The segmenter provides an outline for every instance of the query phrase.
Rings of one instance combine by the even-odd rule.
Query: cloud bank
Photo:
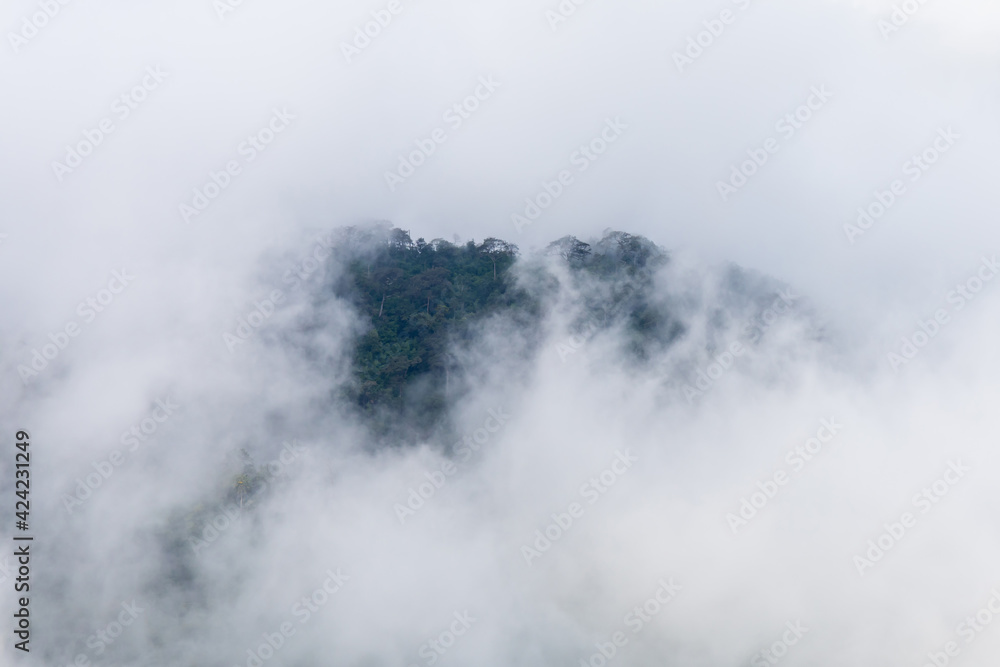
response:
[[[2,148],[0,408],[7,438],[27,429],[32,439],[32,652],[23,655],[5,629],[2,664],[247,665],[630,664],[991,664],[1000,651],[994,449],[996,385],[995,206],[998,10],[988,2],[648,3],[364,3],[352,6],[188,0],[163,8],[17,0],[4,7]],[[349,356],[364,319],[328,289],[341,267],[325,254],[332,229],[386,219],[418,237],[504,238],[522,246],[524,282],[542,273],[558,281],[530,357],[511,321],[491,319],[463,354],[471,389],[451,407],[457,435],[406,446],[377,437],[330,395],[350,379]],[[589,289],[534,252],[565,234],[598,238],[607,227],[641,234],[671,251],[671,261],[652,277],[656,304],[684,324],[685,335],[636,364],[623,330],[586,328]],[[265,468],[251,502],[228,484],[246,468],[240,449]],[[14,614],[15,555],[0,556],[3,616]],[[13,510],[15,459],[11,445],[0,462],[0,487]]]

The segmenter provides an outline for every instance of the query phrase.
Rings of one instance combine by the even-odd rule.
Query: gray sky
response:
[[[122,640],[141,655],[156,655],[156,627],[173,642],[174,658],[241,665],[254,638],[279,626],[295,598],[322,586],[329,567],[354,577],[271,665],[336,653],[352,664],[425,664],[418,649],[468,607],[480,620],[440,663],[577,664],[622,626],[622,616],[673,576],[684,590],[616,659],[633,664],[656,657],[694,665],[744,664],[798,619],[812,629],[785,660],[917,665],[946,642],[962,618],[984,606],[996,584],[995,432],[997,284],[969,298],[953,296],[999,249],[997,188],[1000,6],[987,0],[630,2],[371,2],[334,5],[246,0],[228,12],[211,0],[180,0],[167,5],[11,0],[0,11],[0,127],[0,409],[7,434],[29,425],[37,445],[39,535],[62,550],[38,565],[47,607],[39,609],[37,643],[66,665],[121,602],[145,594],[151,611]],[[676,267],[662,278],[664,295],[697,295],[693,321],[704,322],[717,300],[718,267],[731,261],[786,282],[830,335],[829,347],[809,342],[800,320],[781,320],[776,336],[694,406],[608,364],[614,339],[594,339],[564,363],[554,351],[567,334],[558,316],[531,381],[517,386],[498,330],[493,354],[474,360],[486,381],[457,411],[471,434],[501,402],[514,417],[448,485],[436,506],[401,527],[391,508],[444,461],[437,446],[370,457],[358,453],[359,427],[314,410],[332,380],[275,343],[298,323],[318,279],[290,290],[281,277],[308,257],[322,232],[370,220],[387,220],[426,239],[501,237],[528,251],[569,233],[586,239],[609,227],[644,235],[679,254]],[[221,478],[226,453],[246,443],[265,461],[296,437],[306,447],[254,535],[243,523],[197,561],[200,575],[218,578],[194,631],[159,617],[179,602],[141,588],[159,573],[149,537],[177,508],[201,501]],[[830,416],[846,423],[829,454],[795,476],[772,514],[734,537],[724,518]],[[536,564],[526,565],[518,548],[578,496],[577,487],[630,446],[642,461],[582,518],[577,531]],[[851,559],[911,505],[910,497],[963,457],[974,464],[965,485],[917,522],[912,539],[862,578]],[[168,395],[184,407],[79,512],[68,515],[60,499]],[[252,340],[231,354],[222,337],[277,288],[286,299]],[[347,353],[354,316],[332,304],[315,344],[335,359]],[[915,360],[895,372],[887,355],[942,309],[948,318]],[[1000,630],[989,628],[962,653],[963,665],[987,664],[1000,653]],[[33,377],[18,372],[73,323],[81,330]],[[844,231],[880,199],[887,210],[862,233]],[[697,336],[686,350],[697,369],[711,364]],[[529,207],[557,194],[528,225],[514,223]],[[1,488],[9,488],[11,460],[3,459]],[[399,166],[423,146],[412,173]],[[6,639],[0,656],[17,663]]]

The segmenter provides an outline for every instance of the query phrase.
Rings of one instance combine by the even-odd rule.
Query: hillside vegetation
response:
[[[534,284],[522,288],[511,272],[516,263],[524,261],[516,245],[494,238],[457,244],[441,239],[412,239],[407,231],[386,226],[363,230],[352,230],[345,241],[347,270],[333,287],[337,295],[350,301],[371,327],[357,341],[353,362],[354,381],[348,398],[379,425],[405,415],[407,425],[422,432],[434,426],[446,411],[450,394],[461,388],[461,368],[454,351],[456,345],[472,342],[475,324],[492,315],[510,317],[529,328],[540,323],[552,275],[536,271]],[[641,353],[643,339],[660,332],[665,317],[644,302],[652,270],[667,260],[665,253],[645,238],[609,231],[604,238],[592,245],[567,236],[549,245],[546,254],[562,259],[576,282],[603,285],[585,305],[603,326],[624,316],[636,338],[635,351]]]

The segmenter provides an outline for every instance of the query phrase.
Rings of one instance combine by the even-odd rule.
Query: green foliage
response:
[[[226,501],[238,505],[243,508],[254,502],[254,498],[266,489],[270,476],[266,467],[255,465],[253,459],[245,449],[240,449],[239,453],[242,470],[235,475],[227,492]]]
[[[392,228],[373,252],[359,253],[349,260],[347,274],[336,289],[339,295],[352,300],[359,311],[371,324],[371,329],[359,339],[356,350],[354,399],[364,411],[375,411],[382,407],[398,410],[406,403],[418,409],[417,419],[427,426],[441,415],[456,365],[449,351],[452,342],[469,337],[468,325],[479,318],[498,311],[529,305],[526,295],[511,286],[507,273],[519,254],[516,246],[490,237],[478,245],[472,241],[460,246],[441,239],[412,241],[407,231]]]
[[[357,340],[353,365],[354,381],[348,397],[372,418],[371,425],[382,432],[396,425],[406,431],[425,434],[436,426],[450,402],[462,389],[462,372],[453,353],[455,345],[471,340],[473,323],[494,314],[503,314],[531,327],[542,321],[542,306],[558,286],[553,276],[537,265],[525,284],[528,291],[516,287],[508,272],[518,259],[517,246],[495,238],[457,245],[441,239],[412,241],[408,232],[385,225],[348,230],[340,246],[347,269],[333,289],[338,295],[351,301],[372,327]],[[625,342],[628,353],[641,358],[648,353],[648,344],[673,340],[681,331],[676,323],[649,300],[653,272],[668,259],[666,254],[646,238],[608,230],[603,238],[590,245],[569,235],[549,245],[547,254],[560,256],[571,268],[571,280],[584,288],[586,319],[605,327],[624,322],[629,338]]]
[[[669,255],[646,238],[622,232],[606,230],[604,236],[593,244],[583,242],[572,236],[566,236],[548,245],[547,254],[560,256],[573,269],[577,285],[586,282],[598,288],[585,291],[585,313],[576,324],[580,330],[597,322],[604,328],[624,319],[625,344],[628,354],[639,362],[646,360],[654,350],[668,345],[682,335],[685,329],[681,323],[660,304],[651,301],[653,294],[653,276],[656,270],[669,261]]]
[[[605,236],[593,245],[579,241],[576,237],[567,236],[550,243],[546,251],[550,254],[558,254],[574,268],[582,269],[592,275],[604,278],[640,278],[647,281],[654,270],[667,262],[668,258],[666,253],[646,238],[617,231],[605,230]]]

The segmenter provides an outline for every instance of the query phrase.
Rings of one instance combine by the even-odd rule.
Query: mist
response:
[[[1000,8],[989,2],[774,1],[485,3],[385,1],[344,5],[187,0],[165,6],[14,0],[4,5],[0,119],[0,420],[4,425],[0,575],[1,665],[212,665],[642,665],[993,665],[1000,654],[996,447],[998,287],[996,175]],[[462,247],[496,237],[519,246],[507,280],[539,305],[535,320],[502,311],[477,320],[448,347],[456,368],[440,424],[427,431],[381,429],[349,400],[357,342],[373,326],[362,308],[336,291],[356,260],[380,246],[350,245],[354,232],[393,228]],[[611,230],[642,236],[663,256],[639,277],[587,278],[549,244],[570,235],[598,250]],[[30,530],[15,527],[16,443],[31,434]],[[31,533],[30,590],[18,590],[17,537]],[[624,315],[636,302],[660,319],[639,342]],[[30,596],[30,652],[17,649],[16,614]]]

